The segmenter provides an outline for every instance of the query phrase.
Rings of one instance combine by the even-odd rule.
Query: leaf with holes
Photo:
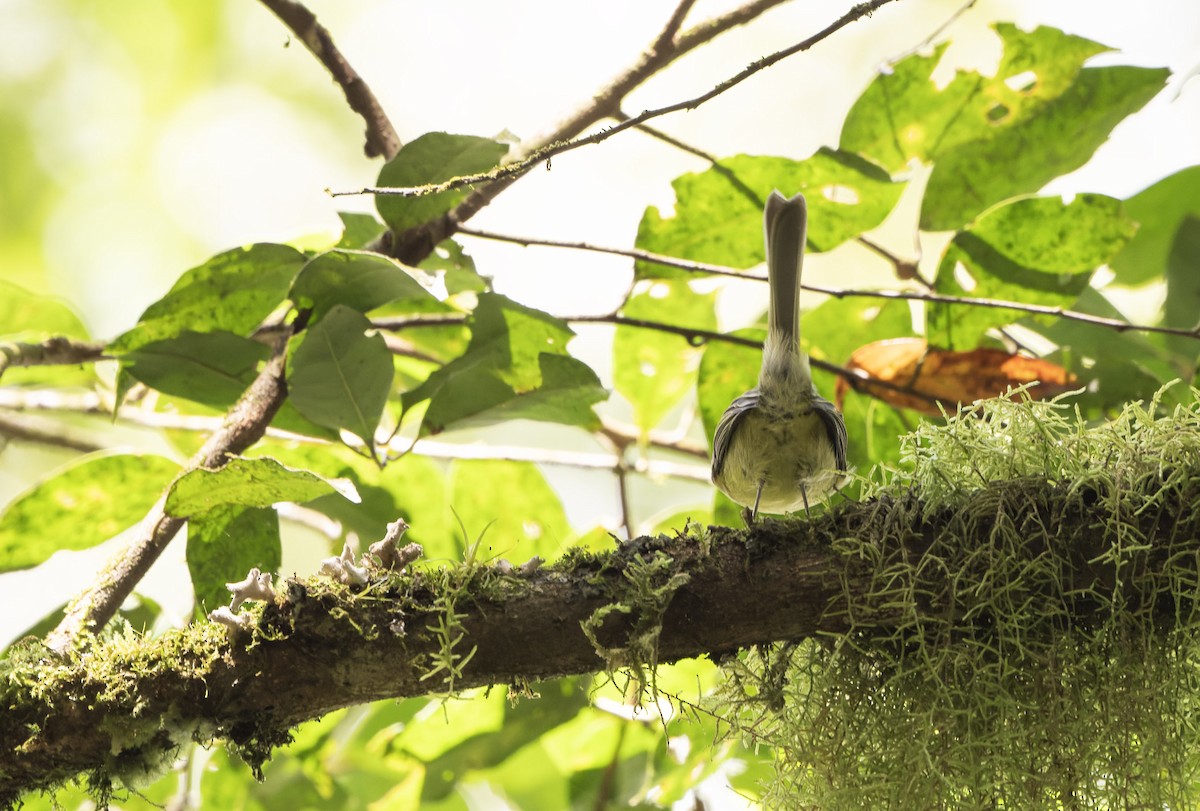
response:
[[[1051,180],[1085,165],[1097,148],[1105,142],[1114,127],[1145,104],[1163,88],[1170,70],[1123,66],[1084,68],[1070,88],[1031,118],[997,133],[995,137],[973,141],[939,157],[927,185],[919,224],[926,230],[951,230],[969,222],[997,202],[1036,191]]]
[[[934,290],[939,293],[1053,306],[1068,306],[1088,285],[1091,273],[1114,256],[1133,235],[1136,225],[1123,213],[1121,201],[1101,195],[1082,194],[1068,204],[1057,198],[1025,198],[991,210],[971,226],[960,232],[948,246],[940,262]],[[978,346],[988,329],[1013,322],[1017,314],[1003,309],[971,307],[949,304],[931,304],[927,309],[927,334],[932,344],[947,348]]]
[[[1088,57],[1110,50],[1104,45],[1043,26],[1028,33],[1007,22],[994,25],[1005,49],[994,75],[985,76],[973,71],[958,71],[944,88],[935,84],[933,74],[946,55],[949,42],[938,45],[930,55],[913,54],[880,73],[854,104],[843,124],[840,147],[870,158],[894,173],[903,171],[911,158],[931,163],[963,144],[990,137],[1035,115],[1049,101],[1058,97],[1075,81]]]
[[[639,249],[692,260],[746,269],[765,260],[762,225],[764,201],[774,188],[788,195],[805,192],[809,209],[808,247],[814,251],[827,251],[879,225],[896,204],[903,187],[875,165],[851,153],[823,149],[806,160],[741,155],[721,160],[717,166],[703,172],[685,174],[672,181],[677,201],[673,217],[663,218],[656,207],[647,207],[639,227],[636,245]],[[639,278],[680,277],[684,272],[639,261],[635,267]]]
[[[420,262],[419,269],[442,275],[448,294],[453,295],[466,291],[481,292],[491,289],[491,280],[479,274],[472,257],[465,252],[461,244],[452,239],[447,239],[438,245],[430,255]]]
[[[346,430],[362,439],[370,449],[374,444],[374,435],[389,394],[394,372],[391,356],[381,334],[366,335],[371,329],[370,321],[360,313],[344,305],[337,304],[323,318],[307,330],[301,343],[292,354],[288,376],[290,400],[301,415],[321,426]]]

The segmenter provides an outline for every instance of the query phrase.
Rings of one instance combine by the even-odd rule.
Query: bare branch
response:
[[[681,0],[678,4],[652,48],[656,51],[664,51],[676,45],[676,36],[685,18],[695,4],[695,0]]]
[[[1123,332],[1128,331],[1161,334],[1200,339],[1200,327],[1189,328],[1131,323],[1123,320],[1079,312],[1058,306],[1024,303],[1004,300],[969,297],[914,291],[846,289],[804,284],[802,289],[836,298],[871,298],[891,300],[904,300],[1008,310],[1034,315],[1053,316]],[[595,245],[590,243],[565,241],[499,234],[476,229],[461,228],[461,233],[480,238],[513,243],[528,246],[543,246],[587,251],[629,257],[638,260],[700,274],[715,275],[766,282],[766,275],[737,269],[732,267],[692,261],[636,249],[626,249]]]
[[[62,420],[50,419],[0,409],[0,437],[73,450],[87,453],[103,449],[106,445],[66,424]]]
[[[637,249],[629,249],[601,246],[585,242],[564,241],[531,237],[514,236],[461,226],[458,233],[484,239],[513,243],[518,245],[562,248],[623,256],[667,267],[672,267],[690,272],[724,276],[735,278],[766,281],[766,276],[752,273],[727,266],[696,262]]]
[[[56,336],[36,344],[16,342],[0,344],[0,378],[9,367],[26,367],[52,365],[73,365],[94,362],[105,358],[104,352],[105,344],[98,342],[84,342],[61,336]]]
[[[165,492],[142,522],[140,531],[103,570],[85,592],[72,601],[58,625],[47,637],[47,645],[60,652],[65,652],[105,625],[187,520],[165,514]],[[271,420],[286,398],[286,387],[284,376],[287,341],[286,337],[276,342],[272,355],[254,381],[226,416],[222,425],[206,442],[185,467],[185,472],[198,468],[213,469],[221,467],[229,456],[241,453],[261,438]]]
[[[687,438],[685,429],[670,432],[650,431],[646,436],[631,426],[625,425],[611,419],[602,417],[600,433],[617,448],[624,448],[644,441],[650,446],[683,454],[707,461],[708,457],[707,446],[703,443],[698,443]]]
[[[459,444],[440,442],[423,438],[416,442],[405,438],[395,438],[389,446],[391,456],[399,456],[416,450],[425,457],[452,459],[481,459],[525,462],[597,470],[617,470],[623,463],[621,457],[614,451],[610,453],[598,453],[488,444]],[[658,477],[668,477],[706,483],[710,480],[708,466],[647,459],[640,455],[633,463],[625,463],[633,472]],[[675,444],[661,439],[656,447],[707,460],[707,451],[697,453],[695,444],[685,443]]]
[[[592,101],[557,126],[549,135],[532,140],[518,150],[516,163],[507,164],[484,178],[488,184],[476,189],[452,210],[441,217],[399,234],[388,233],[377,248],[409,264],[417,264],[429,254],[436,245],[456,232],[457,228],[485,207],[513,182],[536,165],[556,154],[588,144],[602,141],[633,123],[625,122],[577,141],[570,141],[592,125],[619,112],[621,103],[631,91],[670,62],[731,28],[745,23],[785,0],[754,0],[728,12],[701,23],[678,36],[672,48],[656,51],[657,42],[646,51],[638,62],[594,96]],[[810,47],[852,21],[867,15],[891,0],[872,0],[854,8],[849,14],[820,33],[793,48],[799,50]],[[702,97],[655,111],[647,111],[631,122],[640,123],[651,118],[704,102],[746,77],[736,77]],[[769,64],[756,63],[755,71],[765,68]],[[784,57],[775,54],[775,62]],[[474,185],[469,181],[463,181],[463,185]]]
[[[336,83],[340,86],[351,109],[363,118],[366,126],[365,156],[392,158],[400,148],[401,142],[391,122],[367,84],[352,67],[336,47],[328,30],[321,25],[309,9],[295,0],[260,0],[264,5],[283,21],[327,69]]]
[[[485,173],[461,176],[439,183],[410,187],[365,187],[356,191],[332,192],[333,196],[349,196],[365,194],[408,197],[420,197],[484,183],[514,178],[524,174],[532,167],[563,153],[588,145],[599,143],[623,131],[670,113],[697,108],[763,70],[792,55],[807,50],[847,25],[872,13],[880,7],[895,0],[871,0],[856,6],[836,21],[810,38],[757,60],[745,69],[701,95],[662,107],[649,110],[585,137],[554,142],[536,150],[525,159],[503,165]],[[606,112],[606,117],[615,115],[616,109]]]

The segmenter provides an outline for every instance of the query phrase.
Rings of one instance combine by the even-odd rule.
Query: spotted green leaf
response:
[[[664,218],[655,206],[646,209],[639,227],[636,246],[643,250],[687,259],[742,268],[751,267],[765,260],[762,225],[764,201],[774,188],[787,195],[805,192],[809,208],[808,246],[812,251],[827,251],[880,224],[897,202],[904,184],[893,182],[881,168],[851,153],[824,149],[802,162],[785,158],[742,155],[720,160],[719,166],[699,173],[684,174],[671,182],[677,199],[674,216]],[[640,278],[679,276],[680,272],[646,262],[638,262],[635,269]]]
[[[330,481],[310,471],[289,468],[270,458],[233,458],[218,470],[197,469],[187,472],[173,483],[165,505],[166,513],[179,517],[191,517],[222,506],[267,507],[280,502],[304,503],[322,496],[337,493],[352,501],[360,499],[349,481]]]
[[[83,457],[20,495],[0,513],[0,572],[36,566],[60,550],[79,550],[92,547],[129,528],[145,515],[178,470],[178,464],[159,455],[115,454]]]

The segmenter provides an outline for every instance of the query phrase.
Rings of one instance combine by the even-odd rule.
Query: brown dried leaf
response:
[[[861,347],[852,354],[845,366],[857,379],[839,378],[836,391],[837,402],[840,408],[847,390],[853,388],[897,407],[909,408],[934,417],[940,414],[938,403],[952,413],[959,404],[1003,395],[1012,388],[1032,382],[1040,384],[1030,390],[1030,396],[1045,399],[1068,390],[1077,382],[1075,376],[1059,365],[1040,359],[989,348],[981,348],[969,351],[953,351],[930,348],[923,338],[900,338],[874,342]]]

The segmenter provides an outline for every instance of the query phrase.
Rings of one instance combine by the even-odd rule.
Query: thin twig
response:
[[[825,294],[838,299],[859,297],[893,300],[905,300],[1009,310],[1028,314],[1053,316],[1123,332],[1130,331],[1161,334],[1200,339],[1200,327],[1190,328],[1137,324],[1117,319],[1078,312],[1058,306],[1033,304],[993,299],[957,296],[915,291],[844,289],[805,284],[801,288],[811,292]],[[768,281],[765,274],[743,271],[732,267],[692,261],[636,249],[615,248],[586,243],[499,234],[476,229],[461,228],[461,233],[480,238],[523,245],[561,248],[616,255],[695,273],[745,279],[762,282]]]
[[[567,146],[570,142],[593,125],[613,115],[630,92],[669,63],[731,28],[745,23],[786,0],[753,0],[726,13],[706,20],[677,36],[672,47],[665,52],[649,47],[639,61],[594,95],[591,101],[552,130],[550,134],[524,143],[513,154],[514,163],[506,164],[503,177],[489,178],[489,182],[473,191],[453,209],[445,214],[401,233],[389,232],[371,248],[386,253],[408,264],[416,265],[431,253],[438,244],[454,234],[459,226],[475,215],[530,169],[556,154],[605,139],[616,132],[611,128]],[[795,47],[799,49],[810,47],[850,22],[868,14],[891,0],[872,0],[857,6],[847,17]],[[745,78],[736,77],[702,97],[675,105],[679,109],[701,104]],[[644,112],[642,121],[673,111],[672,109]],[[764,59],[755,70],[767,67]]]
[[[356,191],[331,192],[332,196],[349,196],[365,194],[408,197],[420,197],[521,175],[532,167],[563,153],[588,145],[599,143],[618,133],[670,113],[695,109],[734,87],[757,73],[797,53],[807,50],[847,25],[872,13],[880,7],[895,0],[870,0],[855,6],[836,21],[811,37],[760,59],[738,73],[699,96],[650,110],[585,137],[552,143],[535,151],[525,159],[503,165],[485,173],[461,176],[439,183],[408,187],[365,187]]]
[[[766,281],[766,276],[751,273],[731,267],[692,261],[649,252],[638,249],[627,249],[601,246],[585,242],[562,241],[549,239],[508,235],[467,227],[459,227],[459,233],[483,239],[513,243],[517,245],[562,248],[622,256],[667,267],[673,267],[690,272],[703,273],[743,279],[753,279]]]
[[[653,47],[656,51],[664,51],[674,46],[676,35],[681,27],[684,20],[697,0],[680,0],[677,6],[661,32]]]
[[[601,427],[598,433],[613,444],[614,448],[624,448],[644,441],[646,445],[683,454],[707,461],[708,454],[707,445],[688,439],[682,430],[669,432],[651,431],[644,435],[632,427],[621,424],[610,418],[601,417]]]
[[[902,52],[887,59],[885,64],[889,67],[893,66],[907,57],[917,54],[928,48],[934,40],[940,36],[961,16],[976,5],[979,0],[969,0],[956,10],[940,25],[925,37],[916,45]]]
[[[614,452],[594,453],[516,446],[444,443],[424,438],[419,441],[420,455],[428,457],[461,460],[498,460],[524,462],[596,470],[616,470],[622,461]],[[639,474],[656,477],[667,477],[702,482],[709,482],[708,466],[648,459],[640,457],[627,464],[628,470]],[[407,438],[397,437],[388,446],[389,455],[398,457],[409,453],[416,443]],[[667,448],[685,453],[691,453],[685,449]]]
[[[9,367],[26,367],[52,365],[76,365],[104,359],[105,343],[80,341],[62,336],[55,336],[37,344],[16,342],[0,344],[0,378]]]
[[[348,62],[336,47],[328,30],[320,24],[309,9],[295,0],[259,0],[268,8],[296,35],[327,69],[336,83],[340,86],[351,109],[362,117],[367,125],[365,150],[366,157],[383,157],[388,160],[398,152],[401,142],[391,122],[367,84]]]
[[[0,409],[0,437],[83,452],[93,452],[105,448],[105,444],[65,424],[60,420],[43,418],[32,415]]]

